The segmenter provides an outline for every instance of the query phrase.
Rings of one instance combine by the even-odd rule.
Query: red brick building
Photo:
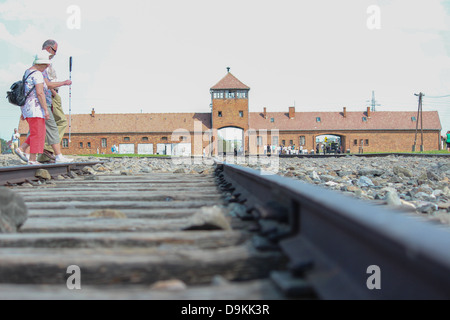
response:
[[[76,114],[71,116],[71,131],[67,130],[62,145],[64,154],[78,154],[111,153],[112,146],[116,145],[121,153],[188,155],[202,155],[217,154],[222,152],[243,151],[247,154],[264,154],[267,145],[286,146],[294,146],[308,151],[316,148],[318,137],[331,136],[340,143],[342,151],[355,153],[360,152],[410,152],[416,139],[416,150],[420,150],[423,132],[423,150],[439,150],[441,126],[437,110],[422,112],[422,122],[418,117],[417,111],[382,111],[372,112],[369,108],[351,113],[344,108],[341,112],[297,112],[294,107],[287,108],[286,112],[268,112],[266,108],[262,108],[261,112],[249,112],[249,94],[250,88],[229,72],[210,89],[211,99],[211,113],[149,113],[127,114],[96,114],[94,108],[90,114]],[[24,142],[28,127],[26,121],[20,121],[19,130]]]

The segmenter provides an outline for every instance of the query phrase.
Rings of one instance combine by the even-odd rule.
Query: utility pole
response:
[[[418,107],[418,111],[416,121],[416,129],[414,143],[412,150],[414,153],[416,149],[416,143],[418,130],[419,120],[420,117],[421,134],[421,140],[420,151],[422,152],[424,151],[423,142],[423,125],[422,108],[422,104],[423,96],[426,96],[421,92],[418,94],[416,94],[414,95],[419,97]]]

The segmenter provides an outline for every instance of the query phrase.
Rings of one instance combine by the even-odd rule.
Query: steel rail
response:
[[[48,171],[51,176],[54,176],[68,174],[72,170],[77,170],[81,169],[86,166],[90,166],[103,162],[74,162],[70,163],[49,164],[35,165],[28,165],[16,166],[0,167],[0,185],[7,185],[21,183],[27,181],[37,180],[35,174],[38,169],[44,169]]]
[[[275,220],[279,222],[286,222],[287,228],[270,231],[270,238],[286,255],[290,262],[286,272],[292,283],[297,279],[306,281],[320,299],[450,299],[450,233],[448,229],[440,228],[428,222],[419,221],[406,213],[375,205],[316,186],[299,181],[227,163],[216,163],[216,173],[222,189],[230,192],[237,202],[245,203],[248,209],[246,214],[261,221]],[[289,288],[289,292],[302,292],[304,284],[300,284],[298,288]]]

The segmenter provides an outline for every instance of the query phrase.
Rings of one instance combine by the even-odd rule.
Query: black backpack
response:
[[[29,76],[35,72],[36,72],[36,70],[30,73],[25,78],[25,74],[24,73],[23,79],[16,82],[12,84],[11,88],[11,91],[8,91],[6,97],[11,104],[19,106],[23,106],[25,104],[26,100],[31,92],[32,92],[35,86],[26,94],[25,93],[25,82]]]

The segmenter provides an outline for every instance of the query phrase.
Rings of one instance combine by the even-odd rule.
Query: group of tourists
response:
[[[61,82],[57,81],[56,73],[52,65],[52,60],[56,55],[58,48],[58,43],[53,40],[46,40],[42,46],[42,50],[35,55],[32,66],[26,70],[24,75],[25,81],[25,94],[28,94],[25,104],[21,108],[21,120],[27,121],[29,127],[29,131],[26,140],[19,146],[19,140],[20,136],[16,128],[11,144],[11,148],[18,157],[30,165],[38,165],[44,162],[57,163],[71,162],[74,159],[69,159],[62,155],[61,148],[61,141],[67,127],[67,120],[62,108],[61,98],[58,93],[59,87],[71,85],[73,81],[69,80]]]

